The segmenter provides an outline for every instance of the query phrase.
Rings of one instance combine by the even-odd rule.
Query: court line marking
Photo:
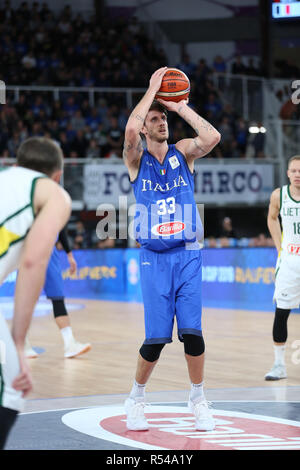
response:
[[[40,410],[36,411],[24,412],[19,413],[19,415],[24,415],[44,413],[55,412],[61,411],[90,409],[102,407],[107,407],[107,408],[111,407],[122,406],[119,402],[114,404],[109,404],[105,405],[101,404],[97,405],[62,408],[47,410]],[[211,402],[214,403],[271,403],[283,403],[287,404],[292,403],[300,403],[300,401],[289,401],[255,400],[215,400]],[[145,404],[149,406],[156,406],[177,405],[182,403],[184,404],[188,402],[175,401],[173,402],[150,402]],[[228,410],[233,412],[235,410]],[[181,407],[184,408],[184,406]],[[214,410],[214,408],[211,409]]]
[[[85,415],[84,410],[80,410],[63,415],[61,421],[67,426],[74,430],[90,436],[108,441],[142,449],[159,449],[171,450],[168,448],[155,446],[144,442],[138,441],[122,435],[117,434],[102,427],[101,422],[107,418],[117,417],[124,414],[123,407],[116,405],[114,410],[110,410],[106,407],[98,407],[98,415],[94,416],[94,409],[89,409]],[[253,414],[246,412],[216,409],[214,414],[215,416],[244,418],[256,421],[288,425],[300,428],[300,422],[286,419],[263,415]],[[164,410],[163,406],[157,405],[148,413],[171,413],[187,414],[183,407],[174,407],[174,409]],[[212,431],[202,436],[206,440],[215,436],[216,432]],[[101,420],[99,424],[99,416],[101,416]],[[294,444],[291,441],[290,445]]]

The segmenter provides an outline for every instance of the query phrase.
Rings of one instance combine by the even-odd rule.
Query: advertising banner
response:
[[[221,164],[217,162],[209,164],[201,162],[195,164],[195,197],[196,203],[201,203],[216,204],[219,200],[223,203],[244,203],[249,204],[269,201],[270,195],[274,187],[273,164]],[[135,202],[132,187],[130,183],[126,167],[122,164],[88,164],[84,166],[84,202],[88,209],[95,211],[100,204],[112,204],[117,207],[119,203],[119,196],[126,196],[128,205]],[[149,185],[149,181],[145,180],[145,186]]]
[[[273,300],[275,273],[277,254],[275,248],[203,248],[202,253],[203,258],[202,279],[202,292],[203,306],[212,308],[266,311],[273,312],[275,307]],[[139,248],[125,249],[82,250],[73,251],[78,264],[77,272],[71,276],[67,259],[65,252],[59,252],[61,263],[65,298],[70,298],[138,302],[142,302],[139,272]],[[13,297],[16,274],[12,273],[0,289],[0,297]]]
[[[203,285],[203,305],[207,307],[222,308],[228,308],[248,310],[253,310],[274,311],[274,306],[273,301],[275,274],[275,269],[277,254],[275,248],[220,248],[203,249],[203,269],[202,273]]]

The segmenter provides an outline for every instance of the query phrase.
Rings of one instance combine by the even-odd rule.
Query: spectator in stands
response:
[[[9,139],[7,143],[7,147],[9,152],[9,156],[12,158],[15,158],[17,150],[20,145],[21,141],[20,136],[18,132],[14,132],[13,136]]]
[[[26,112],[28,109],[28,105],[25,94],[20,94],[18,102],[14,105],[17,112],[19,116],[24,116]]]
[[[70,120],[70,124],[72,128],[74,131],[83,130],[85,126],[86,122],[86,121],[82,115],[82,114],[81,110],[77,110],[74,114],[72,118]]]
[[[253,238],[250,243],[250,246],[259,247],[263,247],[268,246],[268,240],[265,234],[264,233],[260,233],[258,236]]]
[[[230,144],[233,138],[233,130],[228,117],[227,116],[223,116],[220,123],[218,127],[220,132],[222,136],[222,144]]]
[[[222,248],[227,248],[231,246],[230,243],[230,241],[228,237],[220,237],[218,241],[219,241],[219,247]],[[232,238],[231,236],[230,238]]]
[[[237,122],[236,127],[235,138],[238,144],[238,147],[241,153],[242,158],[243,157],[245,156],[248,138],[249,132],[248,134],[248,129],[245,121],[243,118],[239,118]]]
[[[79,106],[75,101],[75,100],[74,96],[69,96],[64,106],[63,105],[63,110],[66,112],[69,117],[72,117],[75,113],[75,112],[79,110]]]
[[[100,156],[102,157],[106,155],[108,151],[107,134],[107,132],[105,131],[103,123],[98,123],[98,128],[94,131],[92,135],[95,140],[96,140],[97,144],[100,149]]]
[[[246,155],[246,153],[242,153],[239,148],[238,143],[234,138],[229,144],[228,153],[228,157],[231,158],[235,159],[244,158]]]
[[[212,248],[216,248],[218,247],[218,243],[216,239],[217,238],[215,238],[211,236],[206,240],[206,243],[207,247]]]
[[[73,152],[77,153],[78,157],[81,158],[85,158],[87,149],[88,147],[88,142],[86,138],[85,137],[83,130],[78,130],[74,139],[71,143],[70,148],[71,148],[71,152]]]
[[[194,74],[196,70],[196,65],[191,59],[189,54],[185,52],[182,57],[182,60],[175,66],[179,69],[185,73],[188,77],[192,77]]]
[[[206,113],[210,111],[211,112],[213,117],[215,118],[219,118],[222,108],[221,104],[217,99],[214,93],[210,93],[208,97],[207,101],[204,108]]]
[[[232,64],[231,69],[231,73],[233,74],[237,74],[241,75],[245,74],[247,69],[242,60],[241,56],[238,54],[237,56],[236,54],[235,60]]]
[[[227,117],[229,121],[231,127],[234,128],[234,126],[238,118],[238,116],[237,114],[230,103],[225,103],[222,110],[220,118],[221,121],[223,117]]]
[[[187,137],[187,134],[186,129],[182,120],[177,120],[172,127],[172,141],[178,142],[178,141]]]
[[[254,157],[257,158],[260,153],[264,151],[265,141],[265,135],[267,134],[260,132],[259,131],[256,135],[255,133],[252,143],[254,150]],[[258,123],[258,124],[259,129],[262,125],[262,123]]]
[[[89,145],[86,151],[86,158],[94,158],[92,159],[100,158],[100,150],[96,140],[95,139],[91,139],[89,143]]]
[[[213,70],[218,73],[226,73],[226,63],[222,56],[220,55],[216,55],[218,56],[215,56],[212,66]]]
[[[0,11],[0,19],[1,23],[3,23],[7,21],[9,21],[13,22],[15,17],[15,10],[11,7],[11,3],[10,0],[6,0],[3,7]]]
[[[102,121],[102,119],[98,110],[96,107],[93,108],[87,111],[87,114],[85,118],[85,122],[88,127],[93,131],[97,130],[97,129],[99,125]]]
[[[64,157],[65,158],[69,158],[70,156],[71,148],[70,143],[67,138],[66,132],[61,132],[60,131],[58,140],[62,149]]]
[[[254,65],[254,61],[253,57],[249,57],[248,62],[248,64],[245,69],[245,73],[250,76],[258,76],[259,74],[259,69]]]
[[[73,249],[83,249],[90,248],[91,244],[90,240],[91,240],[89,231],[86,229],[82,221],[80,221],[80,220],[76,222],[76,227],[75,232],[73,235]]]
[[[123,143],[124,139],[124,134],[122,130],[120,129],[117,117],[113,115],[110,119],[110,126],[107,132],[107,140],[108,152],[106,156],[110,157],[113,155],[117,156],[118,158],[122,158]]]
[[[36,67],[37,63],[33,50],[29,50],[27,54],[25,54],[21,61],[21,63],[24,67],[26,69],[33,69]]]
[[[221,224],[221,229],[219,234],[219,238],[237,238],[237,236],[235,230],[234,230],[232,225],[232,221],[230,217],[224,217]]]
[[[65,129],[66,133],[66,136],[69,143],[73,142],[76,136],[76,131],[72,128],[71,121],[70,123],[67,119],[65,120],[61,120],[60,124],[63,129]]]
[[[211,70],[208,66],[206,61],[204,58],[200,58],[198,62],[194,73],[192,78],[194,78],[198,86],[203,86],[206,81],[207,81],[210,74],[211,74]]]

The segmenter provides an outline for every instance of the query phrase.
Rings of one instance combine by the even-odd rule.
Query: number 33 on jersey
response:
[[[194,176],[191,172],[184,156],[174,145],[169,145],[167,153],[162,164],[145,149],[140,162],[139,172],[136,179],[132,183],[136,200],[135,229],[136,240],[145,248],[155,251],[164,251],[171,248],[181,247],[189,243],[195,243],[203,239],[203,227],[194,197]]]

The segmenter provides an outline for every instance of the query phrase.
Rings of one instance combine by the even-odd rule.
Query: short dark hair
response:
[[[148,112],[152,111],[156,111],[164,113],[167,117],[168,114],[168,112],[167,110],[159,101],[155,100],[154,100],[151,105]]]
[[[25,140],[18,149],[17,154],[17,163],[19,166],[34,170],[45,174],[50,177],[54,172],[63,168],[63,154],[59,145],[52,139],[44,137],[32,137]]]

